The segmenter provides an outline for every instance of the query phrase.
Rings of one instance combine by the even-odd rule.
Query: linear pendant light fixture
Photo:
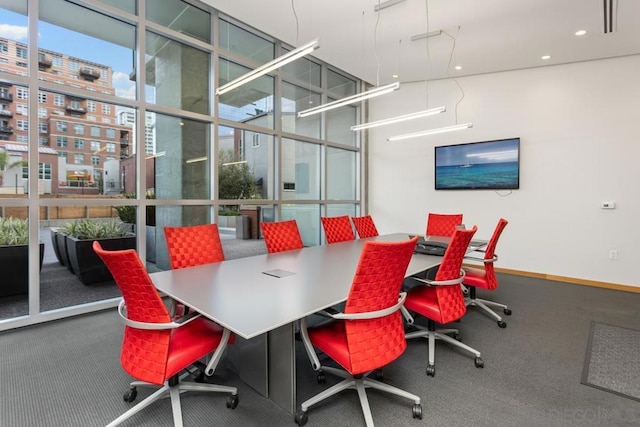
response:
[[[329,110],[368,99],[385,94],[389,93],[399,88],[400,84],[399,82],[395,82],[384,86],[380,86],[365,92],[347,97],[299,112],[296,114],[299,118],[323,112]]]
[[[231,81],[220,87],[216,90],[216,95],[221,95],[247,83],[259,77],[277,69],[310,53],[320,47],[319,38],[312,41],[291,51]]]
[[[375,127],[382,126],[405,121],[428,116],[434,115],[445,112],[446,108],[443,106],[434,108],[391,118],[381,120],[373,122],[370,122],[352,126],[351,129],[352,131],[356,131]]]
[[[407,139],[435,134],[443,133],[453,131],[461,130],[473,127],[473,123],[467,123],[445,127],[433,129],[417,132],[400,135],[389,137],[386,141],[395,141]]]

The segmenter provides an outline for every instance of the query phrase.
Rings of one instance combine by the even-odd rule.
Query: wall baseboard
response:
[[[495,272],[510,274],[520,276],[557,281],[573,284],[623,291],[635,293],[640,293],[640,287],[638,286],[626,285],[582,279],[570,277],[523,271],[496,267]]]

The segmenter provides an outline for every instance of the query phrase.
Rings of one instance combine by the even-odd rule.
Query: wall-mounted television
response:
[[[446,146],[435,146],[435,190],[482,189],[519,189],[520,138],[505,139],[477,142]]]

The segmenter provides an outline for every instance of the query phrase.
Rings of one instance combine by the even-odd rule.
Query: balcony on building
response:
[[[8,125],[0,124],[0,133],[11,134],[13,133],[13,127]]]
[[[11,110],[5,109],[0,109],[0,116],[9,117],[13,117],[13,112]]]
[[[95,80],[99,78],[100,76],[100,72],[91,68],[87,67],[81,67],[79,70],[79,74],[83,77],[91,80]]]
[[[3,100],[11,102],[13,101],[13,94],[12,94],[5,90],[0,90],[0,100]]]
[[[52,65],[52,60],[47,57],[47,56],[43,54],[39,54],[38,61],[40,67],[45,68],[50,68]]]
[[[66,110],[70,112],[78,113],[82,114],[86,114],[87,111],[85,107],[82,106],[82,104],[72,103],[70,103],[66,105]]]

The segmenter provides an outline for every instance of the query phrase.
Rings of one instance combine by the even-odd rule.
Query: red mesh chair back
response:
[[[303,248],[303,242],[295,219],[277,222],[261,222],[261,227],[262,233],[268,253],[273,253]]]
[[[485,249],[484,259],[489,260],[493,258],[495,254],[495,250],[500,236],[501,236],[502,232],[508,223],[506,219],[501,218],[498,223]],[[494,268],[494,262],[487,262],[485,265],[485,271],[486,289],[491,290],[498,288],[498,283]]]
[[[365,242],[344,311],[347,314],[375,311],[390,307],[397,303],[400,290],[417,238],[401,242]],[[406,347],[403,323],[400,310],[387,316],[373,319],[345,321],[345,326],[351,366],[344,366],[352,375],[363,373],[386,365],[402,354]]]
[[[453,235],[457,225],[461,224],[463,219],[463,214],[443,214],[429,213],[426,231],[426,235],[433,236],[444,236],[449,237]]]
[[[471,240],[477,229],[476,225],[472,229],[466,230],[455,230],[435,277],[434,281],[445,281],[459,279],[463,260]],[[434,287],[441,318],[439,319],[439,323],[447,323],[458,319],[462,317],[466,311],[466,307],[463,294],[459,284],[452,285],[439,285]]]
[[[176,269],[205,264],[223,261],[225,258],[220,238],[217,224],[206,224],[204,225],[178,227],[164,227],[165,236],[170,260],[171,268]]]
[[[355,240],[355,235],[348,215],[342,215],[344,216],[332,217],[321,217],[321,220],[327,242],[329,244],[345,241]]]
[[[167,323],[172,321],[163,301],[151,280],[144,266],[133,249],[117,251],[104,251],[96,240],[93,244],[94,250],[103,261],[111,273],[124,298],[128,319],[135,321],[150,323]],[[123,341],[120,360],[125,371],[137,379],[160,385],[166,380],[166,363],[169,352],[169,346],[171,335],[171,330],[145,330],[125,326]]]
[[[377,229],[373,220],[370,215],[364,216],[351,218],[356,229],[356,231],[359,237],[362,238],[374,237],[379,235]]]

